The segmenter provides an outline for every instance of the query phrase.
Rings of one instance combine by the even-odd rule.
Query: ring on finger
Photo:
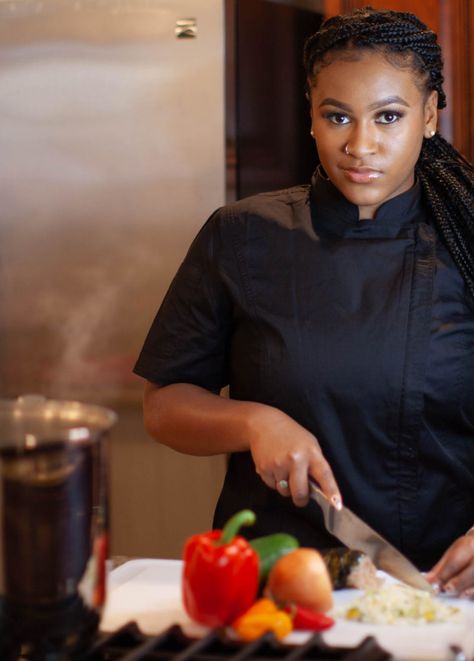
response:
[[[289,488],[289,484],[287,480],[286,479],[282,479],[277,482],[277,485],[280,489],[285,490]]]

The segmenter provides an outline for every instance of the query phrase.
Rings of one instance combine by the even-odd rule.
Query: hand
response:
[[[442,591],[453,592],[463,597],[474,599],[474,530],[456,540],[447,550],[438,562],[427,575],[427,578],[430,582],[438,584]]]
[[[324,493],[339,510],[341,506],[341,495],[330,466],[324,457],[316,437],[283,412],[266,406],[253,421],[252,431],[250,439],[250,449],[257,472],[265,483],[271,488],[278,490],[281,495],[291,496],[296,506],[303,506],[307,504],[309,496],[308,477],[312,476],[317,482]],[[287,482],[288,486],[279,484],[282,480]]]

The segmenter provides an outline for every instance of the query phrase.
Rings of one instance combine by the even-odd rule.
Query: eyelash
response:
[[[388,115],[396,118],[392,121],[378,121],[378,123],[382,125],[387,126],[394,124],[400,120],[404,115],[404,113],[397,111],[388,110],[380,112],[376,116],[376,120]],[[329,120],[329,121],[337,126],[345,126],[348,122],[341,123],[334,120],[337,118],[348,118],[344,113],[334,112],[329,112],[324,114],[325,119]]]

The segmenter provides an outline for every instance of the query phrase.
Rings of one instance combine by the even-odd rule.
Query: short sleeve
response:
[[[194,384],[217,392],[228,383],[228,360],[230,339],[232,330],[232,303],[219,262],[219,256],[222,252],[222,242],[219,226],[225,210],[221,209],[213,214],[198,233],[172,282],[149,331],[134,369],[135,373],[152,382],[163,385],[181,382]]]

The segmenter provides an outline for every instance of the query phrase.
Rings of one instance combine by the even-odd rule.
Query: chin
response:
[[[348,189],[347,187],[340,187],[339,190],[347,200],[357,206],[361,207],[380,206],[388,197],[374,191],[370,192],[365,190],[353,190],[352,188]]]

